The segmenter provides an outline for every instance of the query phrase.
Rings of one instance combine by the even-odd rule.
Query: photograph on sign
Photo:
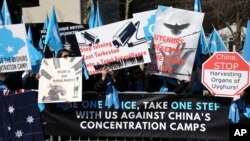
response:
[[[167,10],[163,11],[159,10],[161,8],[158,8],[154,30],[154,46],[150,51],[152,62],[146,66],[146,70],[157,75],[161,75],[170,77],[182,80],[189,80],[192,72],[193,65],[200,33],[204,16],[204,13],[200,13],[192,11],[181,9],[173,8],[169,7]]]
[[[78,102],[82,100],[82,57],[69,57],[65,58],[59,58],[43,59],[41,65],[41,67],[39,73],[40,76],[39,81],[39,87],[38,102],[41,103],[48,103],[69,102]]]
[[[101,72],[101,71],[104,66],[110,69],[114,70],[151,62],[150,56],[149,54],[147,41],[144,35],[143,28],[141,25],[139,20],[130,19],[119,22],[90,29],[76,33],[77,41],[79,45],[80,51],[84,59],[84,63],[87,65],[88,74],[93,75]]]
[[[27,44],[27,39],[25,26],[22,24],[16,24],[14,25],[10,25],[0,26],[0,73],[11,72],[20,71],[31,70],[31,67],[29,55]]]
[[[249,70],[250,68],[247,62],[243,59],[239,53],[235,52],[217,52],[212,56],[207,60],[207,61],[203,63],[202,68],[202,82],[203,84],[213,95],[223,97],[233,97],[238,94],[242,92],[243,90],[249,86]]]

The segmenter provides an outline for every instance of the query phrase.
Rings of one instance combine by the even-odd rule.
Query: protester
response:
[[[145,77],[144,70],[142,70],[142,68],[138,65],[136,66],[134,66],[127,69],[128,72],[127,76],[128,74],[127,79],[128,77],[127,82],[127,90],[130,91],[144,91],[145,89]]]
[[[163,88],[164,84],[165,86],[167,90],[168,91],[163,91],[166,92],[172,92],[176,86],[172,84],[167,80],[169,78],[162,76],[161,76],[145,73],[145,90],[148,92],[164,92],[160,90]]]
[[[68,57],[72,57],[72,53],[67,49],[61,49],[63,50],[59,50],[57,54],[57,58],[63,58]]]
[[[1,73],[1,80],[2,82],[0,83],[4,83],[7,87],[9,90],[14,91],[18,89],[21,89],[22,87],[22,80],[21,76],[22,72],[21,71],[19,72],[15,72],[5,73]]]
[[[5,75],[3,74],[5,73],[0,73],[0,92],[4,92],[2,91],[8,88],[7,87],[5,83],[6,79]]]
[[[119,70],[116,71],[107,69],[107,68],[105,65],[102,69],[102,73],[101,74],[97,74],[95,77],[96,81],[97,80],[95,84],[95,88],[94,86],[95,91],[99,92],[103,92],[107,90],[108,86],[107,87],[108,79],[106,78],[110,77],[112,82],[112,83],[118,91],[124,91],[124,81],[122,81],[122,79],[123,73],[122,75],[121,70],[119,74],[118,75]]]

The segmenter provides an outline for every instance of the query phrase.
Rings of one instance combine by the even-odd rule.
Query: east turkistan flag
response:
[[[0,25],[3,25],[4,23],[1,11],[0,13]]]
[[[8,6],[6,0],[3,1],[2,10],[1,11],[4,23],[4,25],[8,25],[12,24],[12,22],[9,11]]]
[[[28,29],[27,38],[29,42],[33,44],[33,39],[31,27],[29,25]]]
[[[62,49],[63,49],[63,45],[61,39],[59,30],[57,21],[55,11],[54,6],[53,6],[49,21],[49,23],[46,35],[45,43],[50,49],[55,51],[55,53],[56,55],[58,51]]]
[[[196,65],[201,66],[202,63],[200,59],[201,58],[200,55],[202,54],[206,55],[204,54],[208,54],[209,50],[208,49],[208,45],[206,39],[205,32],[204,34],[204,29],[202,28],[200,32],[200,35],[197,48],[196,55],[195,59]],[[194,0],[195,4],[194,5],[194,11],[198,12],[202,12],[200,0]]]
[[[95,18],[95,22],[94,27],[98,27],[103,25],[102,18],[100,14],[99,6],[99,2],[97,0],[97,5]]]
[[[194,10],[194,11],[201,12],[202,12],[200,0],[193,0],[195,1]]]
[[[197,48],[196,52],[195,61],[195,65],[200,68],[201,68],[203,62],[201,60],[201,55],[205,55],[208,54],[209,50],[208,49],[208,45],[206,39],[205,33],[203,27],[202,28],[200,32],[200,35]],[[201,81],[197,76],[195,79],[195,83],[192,89],[192,92],[195,92],[200,91],[204,89],[204,87],[201,82]],[[194,0],[194,11],[198,12],[202,12],[201,4],[200,0]]]
[[[218,51],[227,51],[227,49],[224,44],[224,43],[221,38],[216,29],[214,28],[212,33],[211,34],[210,38],[209,39],[209,45],[208,43],[210,53],[214,53]]]
[[[242,52],[241,54],[244,59],[249,63],[250,63],[250,20],[248,20],[247,25],[247,30],[245,38],[245,40]]]
[[[47,29],[48,28],[49,20],[48,16],[46,16],[43,27],[43,29]],[[40,38],[38,46],[40,50],[43,50],[44,44],[42,43],[42,39]]]
[[[89,28],[94,28],[95,20],[95,10],[93,0],[91,0],[91,6],[89,19],[89,23],[87,24],[89,24]]]
[[[93,28],[98,27],[103,25],[102,18],[100,14],[99,6],[99,2],[97,0],[97,6],[95,10],[94,3],[95,2],[91,1],[91,9],[89,19],[89,28]]]

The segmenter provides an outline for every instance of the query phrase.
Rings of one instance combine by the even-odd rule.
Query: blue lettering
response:
[[[207,102],[197,102],[196,105],[196,110],[204,110],[213,111],[217,111],[220,107],[219,103]]]
[[[192,110],[192,102],[172,102],[171,104],[171,108],[175,110],[177,109],[184,110]]]

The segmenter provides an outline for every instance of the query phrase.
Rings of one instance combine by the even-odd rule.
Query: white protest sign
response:
[[[141,26],[143,26],[143,31],[147,40],[150,42],[148,43],[151,43],[153,34],[154,28],[155,23],[156,15],[157,10],[149,10],[151,11],[146,11],[138,13],[134,13],[133,16],[134,19],[137,19],[141,21]]]
[[[28,50],[26,40],[27,39],[25,25],[23,24],[12,24],[14,25],[10,25],[0,26],[0,73],[9,72],[31,70],[31,66],[30,61]]]
[[[82,57],[68,57],[66,58],[59,58],[43,59],[41,65],[39,73],[40,74],[39,83],[39,87],[38,102],[41,103],[45,103],[68,102],[78,102],[82,100]]]
[[[204,13],[200,13],[192,11],[174,8],[169,7],[164,11],[158,10],[157,12],[156,21],[154,29],[154,46],[150,51],[152,62],[148,64],[146,68],[148,72],[156,74],[170,77],[182,80],[189,80],[189,77],[192,72],[193,65],[200,33],[204,16]]]
[[[130,19],[115,23],[83,31],[76,33],[77,42],[78,42],[81,54],[84,58],[84,61],[87,67],[88,73],[91,75],[95,74],[100,73],[101,69],[105,66],[109,69],[113,69],[114,70],[151,62],[150,56],[149,54],[147,41],[145,37],[139,20]]]
[[[247,87],[248,87],[250,82],[249,78],[249,74],[250,68],[247,62],[236,52],[217,52],[212,56],[207,60],[207,61],[202,64],[202,82],[207,89],[216,96],[227,97],[233,97],[241,92]]]

